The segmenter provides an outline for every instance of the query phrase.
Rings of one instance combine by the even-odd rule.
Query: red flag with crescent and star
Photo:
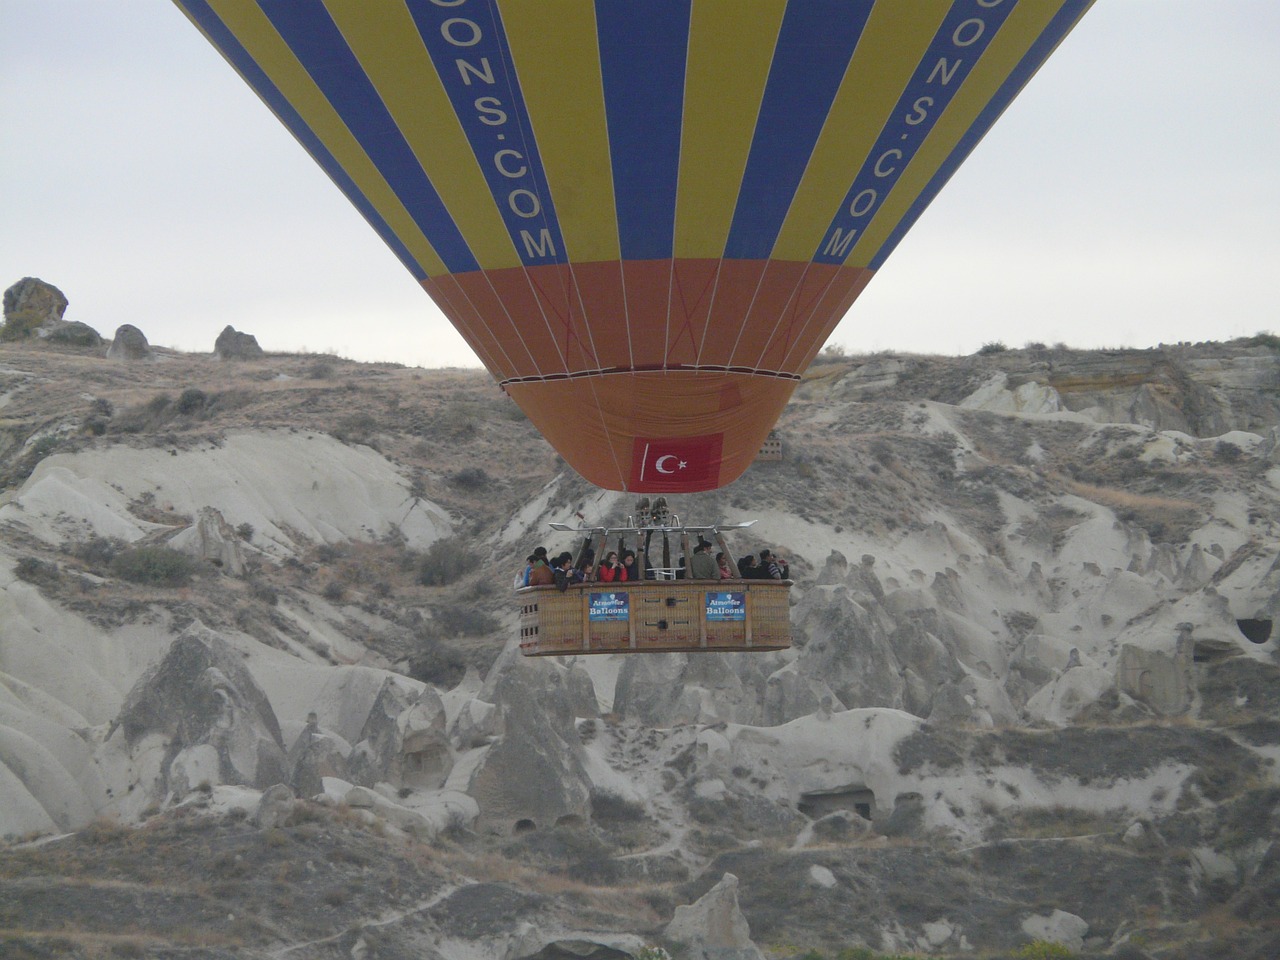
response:
[[[715,487],[720,471],[723,433],[692,437],[670,438],[635,438],[630,489],[635,492],[691,492]]]

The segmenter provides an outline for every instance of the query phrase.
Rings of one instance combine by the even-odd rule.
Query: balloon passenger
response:
[[[705,540],[700,538],[696,544],[689,562],[688,578],[698,580],[712,580],[719,579],[719,569],[715,561],[709,552],[711,544]]]
[[[619,561],[617,552],[611,551],[607,554],[605,562],[599,572],[600,580],[604,582],[625,582],[627,578],[627,571]]]
[[[528,586],[544,586],[554,584],[555,580],[553,569],[546,562],[546,551],[544,547],[540,547],[534,554],[534,560],[529,579]]]
[[[760,553],[760,564],[765,572],[762,579],[769,579],[780,580],[789,579],[789,566],[784,558],[771,553],[768,549],[762,549]]]
[[[570,583],[574,582],[574,574],[571,554],[567,552],[558,555],[554,562],[553,578],[557,589],[562,592],[566,591]]]
[[[719,579],[734,579],[734,574],[729,564],[727,555],[723,552],[718,552],[715,559],[719,573]]]

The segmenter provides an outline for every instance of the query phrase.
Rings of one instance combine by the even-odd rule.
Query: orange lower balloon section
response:
[[[775,260],[672,259],[586,262],[478,271],[434,277],[423,284],[476,353],[552,445],[590,482],[608,489],[650,493],[684,493],[716,489],[738,478],[755,458],[807,365],[870,279],[868,268]]]
[[[506,384],[506,390],[555,449],[589,482],[608,489],[641,493],[689,493],[717,489],[737,479],[753,461],[797,385],[796,380],[741,373],[689,371],[653,371]]]

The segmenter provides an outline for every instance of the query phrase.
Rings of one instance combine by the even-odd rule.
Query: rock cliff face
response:
[[[1280,868],[1280,662],[1273,624],[1280,611],[1280,414],[1276,356],[1264,342],[1092,355],[1044,348],[965,358],[881,357],[819,364],[779,423],[784,458],[758,464],[727,491],[687,498],[678,512],[696,520],[758,520],[734,545],[742,553],[774,548],[791,558],[793,649],[764,655],[663,655],[524,661],[517,655],[509,575],[534,545],[568,549],[546,523],[619,521],[631,505],[563,473],[522,420],[495,401],[483,376],[266,356],[248,366],[155,350],[156,364],[107,364],[101,353],[33,342],[0,347],[0,793],[0,830],[10,841],[75,832],[47,845],[0,850],[0,907],[35,919],[26,927],[90,944],[108,909],[158,944],[172,941],[177,903],[244,956],[264,957],[280,945],[369,956],[624,957],[661,945],[678,955],[743,958],[856,947],[931,955],[1010,951],[1039,939],[1086,956],[1272,956]],[[77,871],[101,871],[138,893],[134,906],[77,900]],[[163,870],[170,861],[209,881],[188,885]]]

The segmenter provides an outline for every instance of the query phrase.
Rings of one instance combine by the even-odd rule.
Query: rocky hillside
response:
[[[770,546],[792,557],[794,649],[774,654],[658,655],[527,661],[517,656],[510,578],[533,545],[570,546],[547,522],[621,520],[631,503],[572,476],[486,375],[253,352],[180,354],[151,347],[139,331],[107,344],[49,337],[0,343],[0,870],[0,954],[7,956],[298,957],[696,957],[1063,956],[1271,958],[1280,954],[1280,669],[1272,624],[1280,612],[1280,358],[1274,338],[1093,354],[1033,345],[966,358],[823,355],[778,424],[783,459],[756,463],[733,487],[679,501],[676,512],[698,523],[757,518],[741,550]]]

